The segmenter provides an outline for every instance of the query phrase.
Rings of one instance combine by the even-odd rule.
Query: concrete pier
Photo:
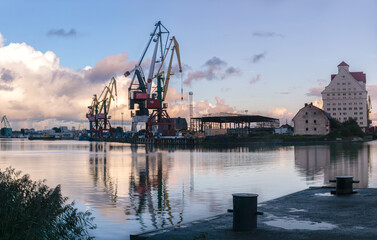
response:
[[[257,230],[254,232],[235,232],[232,230],[233,222],[233,213],[226,213],[204,219],[186,223],[177,226],[131,235],[131,239],[177,239],[181,240],[204,239],[209,240],[228,239],[226,240],[235,239],[239,240],[254,239],[260,240],[265,239],[274,239],[278,240],[295,239],[377,239],[377,189],[357,189],[357,193],[349,195],[340,196],[332,195],[329,188],[311,188],[259,204],[258,211],[264,211],[264,216],[258,216]]]

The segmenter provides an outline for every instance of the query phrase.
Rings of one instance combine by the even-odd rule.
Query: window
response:
[[[308,131],[308,128],[306,128],[306,131]]]
[[[314,120],[314,124],[318,123],[316,122],[318,121]]]
[[[340,85],[340,83],[337,83],[337,85]]]
[[[346,93],[343,93],[343,96],[346,96]]]
[[[330,94],[327,94],[327,96],[330,96]],[[355,93],[355,95],[356,95],[356,94]]]
[[[305,120],[305,123],[308,123],[308,120]]]
[[[359,107],[359,110],[363,110],[363,107]]]
[[[327,111],[330,111],[331,109],[332,108],[327,108]]]
[[[363,95],[362,94],[360,91],[359,95]]]
[[[328,103],[327,103],[328,106],[332,104]]]
[[[343,91],[346,91],[346,88],[343,88]]]
[[[343,82],[342,85],[346,85],[347,84]]]
[[[308,115],[308,112],[305,112],[305,115]]]
[[[335,113],[331,114],[334,116],[337,114]]]
[[[343,103],[343,105],[347,105],[347,103]]]
[[[361,120],[363,120],[363,117],[358,118]]]
[[[344,117],[344,120],[347,120],[347,117]]]
[[[357,120],[357,117],[353,118],[356,120]]]
[[[359,108],[355,107],[354,106],[354,110],[357,110]]]
[[[317,131],[317,128],[314,128],[314,131]]]
[[[347,115],[346,111],[345,113],[344,111],[343,115]]]
[[[332,96],[336,96],[335,95],[333,92]]]
[[[360,122],[360,125],[363,125],[363,122]]]
[[[336,108],[333,108],[333,111],[336,111]]]
[[[342,110],[342,108],[338,108],[338,110]]]
[[[336,105],[336,103],[333,103],[333,105]]]
[[[316,112],[312,113],[315,115],[316,115]]]
[[[338,103],[338,105],[341,105],[341,103]]]
[[[352,83],[348,82],[348,86],[349,85]]]
[[[343,110],[347,110],[346,106],[345,108],[344,106]]]
[[[353,105],[352,104],[350,101],[349,105]]]
[[[360,115],[363,115],[363,112],[359,112]]]
[[[349,110],[352,110],[352,107],[350,107]]]
[[[356,93],[353,94],[356,95]]]
[[[357,115],[357,112],[354,112],[354,115]]]

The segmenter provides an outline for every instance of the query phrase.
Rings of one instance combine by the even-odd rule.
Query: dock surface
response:
[[[150,240],[154,239],[175,240],[206,240],[235,239],[239,240],[248,239],[258,240],[267,239],[275,239],[279,240],[294,239],[377,239],[377,188],[359,189],[355,189],[356,193],[344,196],[336,196],[330,194],[330,188],[312,188],[301,191],[272,200],[258,204],[258,211],[264,212],[264,215],[258,217],[258,224],[256,232],[248,232],[238,233],[232,231],[233,217],[232,213],[226,213],[204,219],[186,223],[177,226],[131,235],[131,240]]]

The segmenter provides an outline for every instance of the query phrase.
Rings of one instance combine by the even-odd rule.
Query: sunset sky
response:
[[[273,117],[290,122],[295,113],[308,101],[321,106],[321,92],[329,82],[331,74],[337,73],[337,66],[342,60],[350,65],[350,71],[363,71],[367,77],[367,88],[372,99],[372,105],[377,107],[377,1],[371,0],[358,1],[336,0],[300,1],[278,0],[240,1],[98,1],[94,0],[36,1],[1,0],[0,8],[0,115],[6,115],[15,130],[22,127],[49,128],[56,126],[66,126],[87,127],[85,115],[93,94],[99,94],[113,75],[118,79],[118,102],[112,113],[114,119],[119,120],[123,111],[126,121],[130,119],[127,103],[129,80],[121,75],[132,68],[138,60],[157,21],[161,21],[178,40],[184,65],[183,75],[178,74],[171,81],[168,97],[170,115],[188,117],[188,102],[180,100],[181,83],[187,100],[187,92],[194,91],[195,115],[219,112],[245,112]],[[377,116],[373,111],[372,117],[376,124]]]

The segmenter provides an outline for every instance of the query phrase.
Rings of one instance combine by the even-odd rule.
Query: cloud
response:
[[[214,56],[214,57],[208,60],[204,65],[205,66],[225,66],[226,64],[226,62],[217,57]]]
[[[223,74],[222,73],[221,79],[223,79],[227,78],[231,76],[237,76],[241,75],[241,71],[240,70],[233,67],[228,67],[230,68],[227,68]]]
[[[191,86],[192,82],[194,81],[207,80],[211,81],[212,80],[216,80],[220,79],[220,80],[233,76],[240,75],[241,71],[231,66],[226,68],[227,64],[227,63],[219,58],[214,56],[214,57],[206,61],[204,65],[202,67],[205,69],[196,71],[190,72],[187,74],[187,78],[182,82],[186,85]]]
[[[212,103],[208,100],[198,101],[200,102],[194,102],[193,113],[194,117],[198,117],[209,114],[220,113],[224,112],[231,113],[236,113],[236,109],[226,104],[224,100],[219,97],[215,96],[215,103]],[[189,115],[189,103],[186,101],[179,101],[169,105],[168,111],[170,116],[173,117],[179,117],[186,118],[188,121]],[[187,96],[187,93],[184,94]]]
[[[1,33],[0,34],[0,48],[4,46],[4,43],[5,41]]]
[[[261,76],[260,74],[257,74],[257,76],[252,78],[249,82],[250,84],[254,84],[258,82],[259,80],[260,82]]]
[[[9,82],[13,81],[14,78],[12,73],[9,69],[1,68],[0,71],[0,80],[4,82]]]
[[[47,36],[54,36],[65,37],[69,37],[76,36],[77,34],[76,30],[72,28],[71,27],[70,31],[67,31],[61,28],[62,29],[53,29],[49,31],[48,30]]]
[[[264,53],[256,54],[254,55],[252,61],[254,62],[252,63],[257,63],[258,62],[262,59],[265,58],[266,54],[266,52],[262,52]]]
[[[98,62],[94,67],[76,71],[60,65],[60,60],[53,52],[49,51],[44,53],[33,48],[25,43],[10,43],[9,45],[0,47],[0,100],[1,104],[0,115],[6,115],[11,123],[16,121],[17,125],[13,128],[22,127],[33,127],[37,126],[52,127],[51,124],[60,124],[68,122],[86,122],[85,114],[87,111],[87,107],[91,102],[93,94],[100,94],[110,79],[111,70],[114,70],[113,75],[116,77],[118,86],[118,108],[114,102],[110,113],[115,119],[121,119],[120,113],[127,111],[128,98],[127,92],[121,90],[128,88],[130,80],[122,75],[116,76],[118,70],[126,71],[126,67],[133,64],[123,59],[123,69],[118,65],[112,67],[107,65],[111,62],[116,65],[114,58],[116,59],[118,55],[108,57]],[[99,76],[107,78],[100,81]],[[125,114],[126,120],[130,118],[128,114]]]
[[[313,101],[312,102],[313,105],[321,109],[322,109],[323,106],[323,102],[321,97],[320,99],[316,99]]]
[[[108,56],[96,63],[93,68],[88,68],[83,71],[85,78],[89,79],[92,82],[102,82],[107,81],[113,76],[117,74],[122,74],[127,70],[131,70],[137,65],[137,61],[128,62],[128,53],[119,53],[119,54]]]
[[[0,84],[0,92],[1,90],[6,91],[12,91],[13,89],[13,87],[3,84]]]
[[[231,88],[221,88],[220,91],[224,93],[232,91],[231,90]]]
[[[322,86],[327,85],[328,80],[322,79],[317,79],[317,82],[319,86]]]
[[[321,92],[325,89],[322,87],[318,87],[316,88],[310,88],[308,93],[306,93],[306,96],[314,96],[316,97],[321,96]]]
[[[283,38],[285,36],[282,34],[274,32],[262,31],[254,31],[252,35],[255,37],[269,38],[270,37],[279,37]]]

